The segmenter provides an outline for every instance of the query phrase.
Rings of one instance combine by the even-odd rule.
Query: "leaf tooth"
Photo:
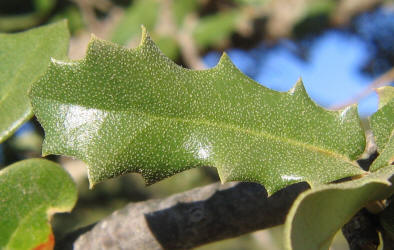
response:
[[[146,41],[150,39],[150,36],[145,26],[143,25],[141,25],[141,29],[142,33],[141,40],[139,46],[139,47],[144,45],[147,42],[149,41]]]
[[[135,48],[130,50],[139,50],[146,51],[146,53],[151,53],[152,51],[157,52],[158,52],[164,56],[165,57],[158,47],[153,41],[150,36],[149,33],[145,27],[145,26],[142,25],[141,27],[142,33],[140,44]]]
[[[301,95],[299,94],[307,95],[307,93],[303,84],[302,78],[299,78],[295,84],[288,92],[290,95]]]
[[[223,53],[217,65],[215,66],[219,68],[232,67],[237,69],[235,65],[232,62],[230,58],[227,54],[228,53],[224,52]]]
[[[96,36],[92,33],[90,39],[89,44],[88,42],[86,56],[87,58],[91,53],[94,48],[95,43],[100,42],[101,42],[101,39]]]
[[[231,60],[229,56],[224,52],[216,66],[211,69],[206,70],[209,71],[215,71],[219,73],[221,75],[225,77],[226,81],[231,81],[235,79],[241,79],[241,81],[237,81],[237,82],[241,87],[243,81],[247,81],[250,83],[248,84],[253,84],[257,86],[259,86],[259,88],[263,88],[269,91],[271,91],[258,83],[247,76],[240,70],[237,67]]]
[[[235,74],[237,76],[241,75],[242,78],[249,78],[240,71],[231,60],[229,56],[224,51],[219,61],[215,67],[212,69],[215,69],[219,71],[224,71],[228,77]]]
[[[358,109],[357,104],[353,104],[351,105],[346,107],[340,110],[338,110],[338,113],[341,121],[347,121],[351,119],[357,118],[358,120]]]
[[[323,110],[323,108],[322,108],[313,101],[309,96],[304,86],[303,82],[301,78],[299,78],[296,83],[287,93],[290,95],[296,97],[294,98],[299,98],[305,102],[307,102],[304,104],[309,104],[315,106],[319,106],[319,108]]]
[[[99,183],[99,181],[96,181],[95,178],[94,179],[91,175],[91,168],[92,168],[90,164],[88,164],[87,167],[87,175],[89,183],[89,189],[93,189],[95,185]]]

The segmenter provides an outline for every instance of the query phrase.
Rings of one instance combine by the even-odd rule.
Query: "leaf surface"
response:
[[[370,171],[374,171],[389,164],[393,164],[394,158],[394,87],[390,86],[388,86],[377,89],[380,101],[379,105],[379,109],[376,113],[371,116],[370,121],[370,125],[375,138],[379,154],[378,158],[374,161],[370,168]]]
[[[64,59],[67,54],[69,35],[66,21],[56,23],[16,34],[0,34],[0,143],[9,137],[19,126],[32,117],[32,112],[29,100],[27,94],[32,83],[37,80],[46,71],[51,57]]]
[[[39,249],[49,249],[53,248],[54,242],[53,235],[48,220],[53,213],[70,211],[73,207],[77,198],[77,192],[75,184],[67,172],[57,164],[43,159],[31,159],[18,162],[5,168],[0,173],[0,249],[32,249],[38,247],[42,247]]]
[[[394,166],[387,166],[363,178],[343,183],[323,185],[307,191],[301,194],[293,204],[286,219],[285,226],[285,244],[287,249],[300,250],[328,250],[332,240],[339,229],[346,223],[363,207],[367,204],[373,201],[385,199],[394,193],[394,188],[389,180],[394,174]]]
[[[289,184],[304,181],[311,183],[325,183],[344,177],[364,173],[353,161],[364,151],[365,140],[355,106],[339,111],[328,111],[317,105],[309,98],[301,82],[288,92],[277,92],[264,87],[242,74],[224,54],[217,66],[208,70],[196,71],[182,68],[165,57],[145,33],[140,46],[131,50],[93,38],[89,45],[86,59],[70,62],[53,61],[44,77],[33,85],[30,95],[34,111],[46,133],[42,154],[62,154],[76,157],[86,162],[91,185],[108,178],[129,172],[140,172],[149,184],[192,167],[209,166],[217,168],[222,181],[253,181],[264,184],[270,194]]]

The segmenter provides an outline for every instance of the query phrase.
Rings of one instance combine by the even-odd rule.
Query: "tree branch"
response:
[[[343,226],[342,231],[344,236],[348,242],[349,246],[351,250],[376,250],[378,247],[380,242],[379,237],[377,230],[378,223],[373,215],[369,213],[366,209],[362,209],[347,223]]]
[[[387,71],[372,82],[360,93],[354,97],[347,101],[343,103],[337,104],[331,107],[331,109],[337,110],[342,109],[351,105],[354,104],[358,103],[359,101],[367,96],[376,90],[376,88],[382,87],[388,85],[392,82],[394,81],[394,67],[391,68],[391,69]]]
[[[130,204],[94,225],[72,233],[56,244],[56,249],[187,249],[222,239],[234,237],[254,231],[282,224],[289,209],[294,200],[300,193],[309,187],[305,182],[292,185],[268,197],[265,189],[261,185],[253,183],[230,183],[223,185],[216,183],[165,198]]]

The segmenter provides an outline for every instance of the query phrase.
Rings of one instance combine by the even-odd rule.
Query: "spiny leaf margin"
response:
[[[177,65],[162,54],[144,29],[140,46],[130,50],[93,37],[88,46],[87,56],[83,60],[67,62],[53,60],[45,76],[33,85],[30,94],[34,112],[46,132],[42,154],[62,154],[76,157],[87,162],[91,186],[100,181],[128,172],[140,172],[149,184],[190,168],[200,166],[213,166],[217,168],[222,181],[254,181],[263,184],[270,194],[292,183],[306,181],[312,184],[329,182],[345,177],[364,173],[354,161],[365,149],[365,139],[355,105],[339,111],[328,111],[314,103],[309,97],[300,81],[289,92],[277,92],[264,87],[247,77],[234,66],[225,53],[216,67],[206,70],[198,71],[185,69]],[[118,130],[119,125],[126,127],[126,131]],[[109,127],[106,117],[113,119]]]

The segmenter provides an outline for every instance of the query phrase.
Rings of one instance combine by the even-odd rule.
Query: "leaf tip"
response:
[[[226,74],[229,74],[242,75],[242,77],[244,77],[248,78],[247,76],[242,73],[232,61],[231,59],[226,52],[223,52],[222,56],[221,56],[219,61],[215,67],[217,70],[226,72]]]
[[[140,44],[141,47],[145,42],[146,44],[147,39],[149,38],[149,34],[145,26],[143,25],[141,25],[141,30],[142,34]]]
[[[221,56],[219,61],[217,65],[216,66],[216,67],[225,66],[230,66],[235,67],[235,66],[226,52],[223,52],[222,56]]]
[[[225,171],[224,170],[219,164],[217,167],[216,165],[216,167],[221,184],[223,184],[229,181],[230,177],[229,179],[229,173]]]
[[[357,103],[344,107],[343,109],[337,110],[339,117],[340,121],[343,123],[348,122],[346,121],[358,120],[360,119],[358,113],[358,107]],[[363,140],[364,144],[362,147],[363,149],[360,148],[360,152],[359,152],[353,156],[349,157],[352,159],[356,159],[353,157],[358,157],[360,154],[366,150],[365,146],[365,134]],[[360,127],[361,131],[360,133],[364,134],[363,130],[361,128],[361,121],[360,123]]]
[[[307,95],[307,92],[306,91],[302,80],[301,77],[297,80],[296,84],[287,92],[291,95],[296,95],[298,94]]]
[[[43,141],[41,153],[42,157],[45,157],[51,154],[50,150],[48,148],[48,144],[46,138],[44,138],[44,141]]]
[[[87,175],[89,184],[89,188],[90,190],[93,189],[98,182],[93,178],[95,177],[92,177],[90,167],[90,165],[87,165]]]
[[[390,100],[394,98],[394,87],[390,86],[384,86],[382,87],[381,87],[374,89],[378,96],[379,100],[378,108],[380,109],[381,108],[387,104]]]
[[[99,38],[93,33],[91,33],[90,38],[91,41],[95,40],[99,40]]]

